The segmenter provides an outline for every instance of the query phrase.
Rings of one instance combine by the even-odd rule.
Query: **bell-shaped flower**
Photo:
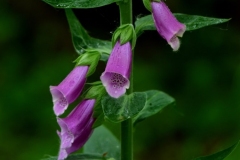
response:
[[[167,6],[163,1],[159,1],[161,2],[151,2],[152,12],[153,17],[155,25],[159,34],[165,39],[167,40],[168,44],[172,47],[174,51],[176,51],[178,50],[180,46],[180,42],[178,38],[178,37],[182,37],[186,29],[186,26],[178,21],[175,17],[171,12]]]
[[[106,90],[111,97],[117,98],[124,94],[129,87],[130,85],[129,79],[131,70],[132,52],[130,43],[128,42],[122,45],[121,45],[119,41],[117,41],[109,57],[105,70],[102,74],[100,78]]]
[[[76,151],[82,147],[86,142],[89,138],[93,130],[92,128],[93,122],[94,124],[93,111],[95,100],[93,99],[87,99],[89,100],[84,100],[65,118],[58,118],[57,116],[57,121],[61,129],[61,132],[57,131],[61,141],[60,149],[58,157],[58,160],[64,160],[71,153]]]
[[[89,66],[76,66],[61,83],[57,86],[50,86],[50,92],[51,92],[54,105],[53,109],[54,109],[55,114],[58,116],[64,113],[64,112],[67,108],[69,104],[75,101],[81,92],[83,88],[86,81],[86,75],[88,71]]]

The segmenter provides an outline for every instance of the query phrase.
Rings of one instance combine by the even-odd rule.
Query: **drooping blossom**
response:
[[[180,42],[178,38],[178,37],[182,37],[186,29],[186,26],[178,21],[175,17],[171,12],[166,4],[162,1],[160,2],[151,2],[152,12],[153,17],[155,25],[159,34],[165,39],[167,40],[168,44],[172,47],[174,51],[176,51],[178,50],[180,46]]]
[[[77,106],[75,108],[66,118],[58,118],[57,116],[57,121],[61,129],[61,132],[57,131],[61,141],[60,149],[58,157],[58,160],[64,160],[71,153],[76,151],[82,147],[90,137],[93,130],[92,131],[92,126],[94,122],[93,113],[93,108],[95,103],[95,99],[87,99],[89,100],[84,100]]]
[[[115,44],[115,45],[109,57],[105,70],[102,74],[100,78],[106,90],[111,97],[117,98],[124,94],[129,87],[130,85],[129,79],[131,70],[131,66],[132,52],[130,43],[128,42],[122,45],[121,45],[119,41]]]
[[[81,92],[83,88],[86,81],[86,75],[88,71],[89,66],[78,66],[74,68],[67,76],[58,86],[50,86],[50,92],[51,92],[54,105],[53,109],[54,109],[55,114],[58,116],[64,113],[64,112],[67,108],[69,104],[75,101]]]

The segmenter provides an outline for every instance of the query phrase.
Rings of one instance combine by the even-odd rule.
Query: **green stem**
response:
[[[132,125],[132,119],[130,119],[123,121],[121,124],[121,160],[133,160],[133,142]]]
[[[132,119],[127,119],[121,123],[121,160],[133,160],[133,132]],[[119,3],[120,15],[120,21],[121,25],[126,24],[132,24],[132,0],[124,0],[124,1]],[[128,94],[131,94],[133,91],[133,71],[131,71],[130,82],[130,87],[128,90]],[[133,70],[133,63],[132,61],[132,67],[131,67]],[[133,61],[133,58],[132,59]]]
[[[121,25],[126,24],[132,24],[132,0],[127,0],[127,1],[125,0],[125,2],[119,2],[120,16],[120,23]]]

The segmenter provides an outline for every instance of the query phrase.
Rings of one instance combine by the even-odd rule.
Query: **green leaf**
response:
[[[222,19],[218,18],[206,17],[195,15],[190,15],[178,13],[177,13],[173,15],[175,15],[175,16],[180,22],[185,24],[187,28],[187,31],[195,30],[198,29],[212,25],[223,23],[228,21],[231,19]]]
[[[151,14],[140,18],[137,18],[136,22],[135,20],[135,31],[137,35],[138,36],[143,33],[144,30],[156,30],[156,28]]]
[[[225,149],[221,151],[214,154],[208,156],[200,157],[193,159],[194,160],[224,160],[227,156],[231,154],[231,152],[235,149],[239,142],[236,143],[228,148]]]
[[[45,2],[56,8],[94,8],[104,6],[115,2],[119,2],[123,0],[42,0]]]
[[[101,53],[101,60],[107,60],[108,56],[110,53],[112,48],[111,43],[110,41],[101,40],[94,38],[90,37],[87,32],[76,17],[71,9],[67,9],[65,10],[67,18],[69,24],[72,37],[73,44],[76,52],[79,54],[81,54],[85,52],[85,51],[92,52],[96,51],[100,53]]]
[[[109,95],[103,97],[102,102],[103,111],[106,118],[113,122],[117,122],[115,123],[121,122],[127,119],[132,118],[138,114],[143,108],[146,102],[146,93],[142,92],[134,92],[133,94],[127,95],[122,96],[119,98],[118,99],[110,97]]]
[[[83,152],[86,153],[94,153],[102,155],[106,155],[106,157],[111,157],[115,159],[116,160],[120,160],[120,143],[118,139],[105,127],[103,126],[99,126],[101,127],[96,128],[90,138],[84,146]]]
[[[180,22],[185,24],[186,26],[186,31],[189,31],[199,29],[208,26],[223,23],[228,21],[231,19],[222,19],[218,18],[206,17],[195,15],[190,15],[178,13],[174,13],[175,16]],[[152,15],[151,14],[137,19],[135,23],[136,29],[136,34],[139,36],[145,30],[156,30],[156,27],[155,27]]]
[[[98,154],[84,154],[80,153],[82,154],[75,154],[69,155],[67,159],[64,160],[109,160],[105,157],[102,156],[104,155]],[[59,158],[57,157],[50,157],[48,158],[43,160],[56,160]]]
[[[134,118],[134,124],[135,126],[138,122],[142,121],[148,117],[149,117],[157,113],[163,109],[165,107],[166,107],[175,103],[175,99],[170,96],[167,94],[163,92],[155,90],[150,90],[145,92],[147,96],[146,103],[144,107],[140,113],[135,117]]]

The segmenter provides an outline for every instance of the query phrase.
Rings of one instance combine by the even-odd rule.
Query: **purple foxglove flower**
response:
[[[76,66],[61,83],[57,86],[50,86],[50,92],[51,92],[54,105],[54,108],[53,108],[56,115],[58,116],[64,113],[64,112],[67,108],[69,104],[76,100],[77,96],[78,97],[82,90],[86,81],[86,75],[88,71],[89,66]]]
[[[115,44],[115,45],[109,57],[105,70],[102,74],[100,78],[108,93],[111,97],[117,98],[124,94],[129,87],[130,85],[129,78],[131,70],[131,63],[132,55],[131,46],[129,42],[125,43],[126,44],[121,45],[119,41]]]
[[[92,117],[93,113],[94,103],[95,105],[95,101],[94,99],[90,99],[88,100],[84,100],[65,118],[58,118],[57,116],[57,121],[61,129],[61,132],[57,131],[58,134],[61,140],[60,151],[59,150],[58,160],[64,160],[71,153],[76,151],[82,147],[86,142],[89,138],[93,130],[92,131],[92,126],[94,122],[95,119]]]
[[[153,15],[154,22],[158,32],[163,38],[167,40],[168,44],[172,47],[174,51],[176,51],[178,50],[180,46],[180,42],[178,38],[178,37],[182,37],[186,29],[186,26],[178,21],[171,12],[167,6],[163,1],[159,2],[151,2],[152,11]]]

